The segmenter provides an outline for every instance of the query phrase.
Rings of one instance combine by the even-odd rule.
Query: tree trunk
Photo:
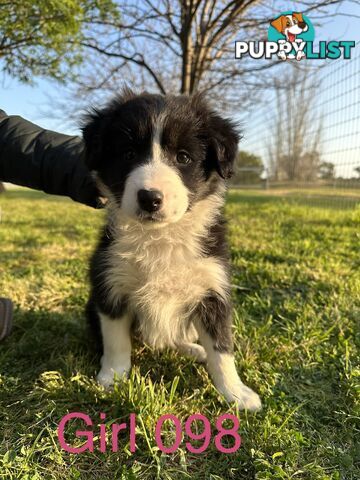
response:
[[[182,6],[181,16],[182,20],[182,27],[180,37],[181,37],[182,57],[181,82],[180,94],[190,94],[191,82],[192,51],[191,24],[191,11],[189,6],[186,1]]]
[[[0,193],[3,193],[5,191],[5,187],[3,183],[1,181],[0,184]]]

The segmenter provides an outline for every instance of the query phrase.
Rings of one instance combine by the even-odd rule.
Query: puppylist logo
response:
[[[295,59],[299,61],[303,59],[336,59],[340,58],[347,59],[351,59],[351,51],[355,45],[355,41],[319,41],[317,45],[314,44],[315,31],[310,19],[302,13],[290,11],[286,11],[271,21],[268,30],[268,41],[235,41],[235,58],[240,59],[247,55],[255,59],[270,59],[275,55],[282,60]]]

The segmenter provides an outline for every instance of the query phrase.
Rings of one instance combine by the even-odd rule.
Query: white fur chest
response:
[[[208,223],[212,221],[212,215],[201,216],[204,221],[194,225],[195,210],[182,221],[161,228],[147,229],[138,224],[123,223],[110,248],[107,260],[108,269],[107,282],[111,301],[115,303],[123,296],[127,296],[129,306],[139,319],[139,328],[145,342],[157,347],[172,346],[186,337],[189,324],[187,320],[192,311],[210,289],[224,296],[227,280],[224,266],[217,258],[204,256],[202,250],[202,239]],[[209,206],[207,202],[204,206]]]

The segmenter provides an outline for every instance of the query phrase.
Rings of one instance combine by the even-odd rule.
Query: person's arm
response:
[[[98,199],[98,191],[92,178],[82,159],[84,147],[82,139],[78,137],[65,135],[44,129],[18,116],[8,116],[0,109],[0,180],[44,191],[51,194],[68,196],[78,202],[94,207],[102,206]]]

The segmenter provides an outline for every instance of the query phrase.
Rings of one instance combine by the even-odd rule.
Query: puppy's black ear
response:
[[[211,115],[210,128],[211,135],[209,140],[210,146],[210,152],[211,160],[215,163],[215,167],[220,176],[224,179],[230,178],[233,173],[233,168],[238,149],[238,143],[241,137],[236,124],[227,119],[225,119],[216,114]]]
[[[94,109],[84,118],[82,130],[85,147],[85,163],[90,170],[98,170],[101,165],[104,155],[103,135],[111,125],[115,113],[119,111],[120,107],[127,102],[135,97],[136,95],[131,89],[125,86],[117,96],[111,100],[109,104],[100,110]]]
[[[84,124],[82,128],[83,137],[85,145],[85,163],[90,170],[97,170],[99,166],[101,159],[102,144],[101,137],[101,133],[104,127],[105,119],[104,115],[99,111],[95,109],[85,118]]]

